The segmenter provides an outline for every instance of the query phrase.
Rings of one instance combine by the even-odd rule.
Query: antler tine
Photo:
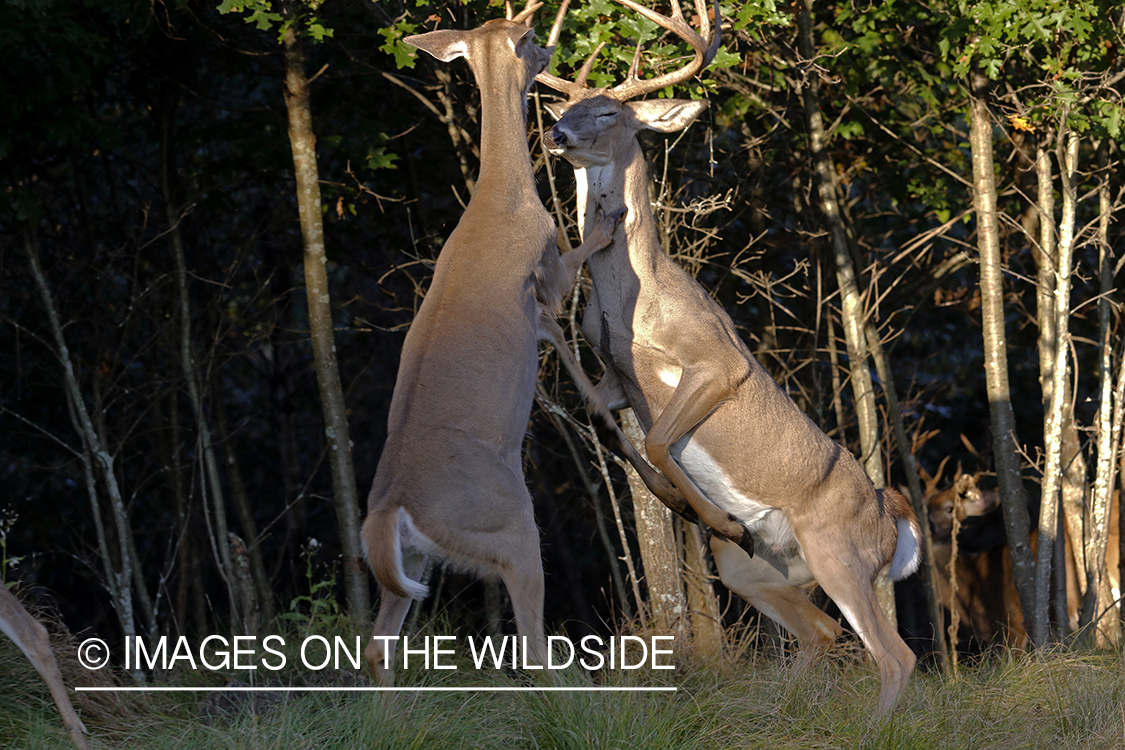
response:
[[[626,77],[626,83],[627,83],[639,80],[638,75],[642,47],[643,46],[639,37],[637,43],[632,61]]]
[[[646,18],[683,39],[692,47],[694,54],[693,61],[680,69],[649,80],[639,80],[631,76],[623,83],[613,88],[613,92],[618,98],[625,99],[633,98],[684,82],[703,70],[714,59],[721,43],[721,18],[718,0],[712,0],[712,6],[715,16],[715,30],[709,46],[704,37],[696,33],[685,20],[678,2],[672,2],[672,13],[669,18],[631,0],[615,0],[620,4]],[[706,0],[696,0],[696,6],[700,20],[700,30],[704,36],[711,36],[711,22],[707,14]]]
[[[529,0],[524,9],[518,14],[513,17],[513,5],[511,0],[506,0],[506,18],[515,22],[530,26],[533,15],[544,4],[536,0]]]
[[[561,4],[549,34],[546,45],[547,48],[552,48],[556,46],[561,35],[561,30],[563,21],[571,0],[565,0]]]
[[[603,41],[598,44],[589,56],[577,73],[575,81],[576,86],[582,88],[587,88],[587,79],[593,67],[596,58],[602,49],[606,46],[607,42]]]
[[[933,481],[935,488],[939,481],[949,460],[950,460],[950,456],[947,455],[942,459],[934,476]]]
[[[586,81],[593,64],[594,59],[604,45],[604,42],[598,45],[579,71],[576,81],[572,82],[546,72],[539,73],[536,77],[537,81],[569,97],[586,87]],[[547,47],[552,49],[557,45],[561,32],[563,18],[569,6],[570,0],[563,0],[548,38]]]

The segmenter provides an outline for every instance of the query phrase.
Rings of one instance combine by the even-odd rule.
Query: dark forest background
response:
[[[299,30],[311,92],[336,352],[346,403],[361,512],[380,452],[403,336],[427,288],[433,262],[471,194],[480,103],[467,66],[411,57],[400,36],[428,28],[470,27],[504,12],[483,2],[332,0],[320,6],[252,4],[223,13],[207,2],[43,1],[0,4],[4,70],[0,104],[0,577],[27,599],[55,605],[67,627],[121,643],[124,600],[133,603],[137,633],[199,636],[249,627],[269,631],[273,616],[330,604],[346,610],[344,561],[309,328],[300,226],[285,103],[284,23]],[[918,463],[932,474],[945,458],[995,488],[970,137],[971,77],[986,77],[996,181],[1010,396],[1033,518],[1047,449],[1037,293],[1042,288],[1036,158],[1046,152],[1059,202],[1064,194],[1056,145],[1077,140],[1070,333],[1070,413],[1091,509],[1096,475],[1099,407],[1111,412],[1098,362],[1109,351],[1109,382],[1121,400],[1121,227],[1113,219],[1121,197],[1121,14],[1113,3],[1025,1],[1018,3],[816,3],[811,19],[816,55],[798,52],[797,5],[739,1],[723,6],[725,51],[716,67],[678,96],[707,96],[710,110],[682,135],[646,138],[666,247],[722,302],[759,360],[823,430],[858,454],[859,445],[829,232],[820,206],[801,91],[816,80],[832,169],[864,295],[863,310],[883,342]],[[585,418],[571,385],[548,356],[526,443],[526,470],[542,532],[549,632],[613,631],[638,605],[627,584],[613,506],[583,431],[543,405],[558,402],[581,425]],[[595,83],[623,75],[638,28],[608,1],[577,4],[555,58],[563,70],[573,69],[600,35],[612,43]],[[507,616],[500,589],[437,569],[437,595],[420,606],[474,633]],[[916,581],[899,585],[900,625],[923,653],[931,631]],[[225,582],[216,511],[241,541],[231,565],[248,564],[246,599]],[[880,392],[880,448],[890,483],[906,484],[904,466]],[[634,557],[636,541],[625,477],[610,461],[608,473]],[[540,94],[531,99],[531,150],[542,167]],[[573,172],[552,164],[565,213],[573,209]],[[645,27],[655,62],[685,54]],[[743,612],[718,588],[728,626]],[[84,434],[73,393],[91,416]],[[123,589],[123,559],[138,562]],[[541,168],[542,196],[549,203],[552,185]],[[587,350],[583,362],[594,377],[600,368]],[[207,469],[207,442],[213,445],[216,471]],[[539,13],[545,29],[556,4]]]

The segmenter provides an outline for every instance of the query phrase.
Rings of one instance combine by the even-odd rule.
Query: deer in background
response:
[[[0,630],[16,644],[29,660],[46,683],[72,740],[79,748],[87,749],[86,737],[87,731],[74,709],[50,644],[47,630],[39,621],[32,617],[5,585],[0,582]]]
[[[527,95],[535,76],[549,64],[550,52],[536,45],[528,20],[541,3],[532,3],[512,20],[495,19],[472,31],[438,30],[404,39],[443,62],[466,57],[481,91],[480,171],[473,198],[439,254],[430,288],[406,336],[388,418],[388,434],[371,489],[362,535],[366,558],[381,588],[381,603],[365,659],[380,682],[394,682],[389,666],[394,657],[395,641],[412,600],[426,597],[428,589],[418,581],[428,556],[435,555],[477,575],[499,575],[509,591],[519,635],[525,636],[531,663],[544,665],[546,652],[542,618],[544,586],[538,531],[523,472],[522,448],[536,384],[539,340],[554,342],[563,363],[587,398],[595,398],[594,389],[566,345],[554,316],[580,265],[592,252],[606,246],[623,215],[622,204],[592,214],[584,244],[559,256],[556,227],[538,197],[527,141]],[[686,502],[670,482],[648,466],[620,432],[605,404],[591,403],[589,408],[666,504],[686,508]]]
[[[1017,648],[1026,646],[1028,639],[1023,622],[1023,614],[1014,584],[1009,548],[997,493],[993,490],[982,490],[979,485],[982,474],[965,474],[958,465],[951,487],[937,490],[948,457],[940,465],[932,478],[922,471],[932,534],[939,598],[946,611],[956,611],[966,638],[979,646],[1001,644]],[[1064,526],[1064,540],[1068,614],[1071,627],[1077,626],[1081,596],[1078,569],[1068,528]],[[1110,503],[1109,535],[1107,540],[1106,571],[1114,598],[1120,596],[1118,504],[1116,495]],[[1032,528],[1030,537],[1033,549],[1037,546],[1038,529]],[[953,531],[958,528],[956,560],[953,553]]]
[[[944,610],[957,618],[959,648],[965,648],[971,641],[977,647],[999,642],[1021,649],[1027,642],[1019,600],[1012,578],[1011,563],[996,491],[981,491],[978,484],[979,475],[964,474],[958,465],[952,485],[942,490],[937,489],[949,457],[945,457],[932,478],[920,467],[931,530],[938,597]],[[957,542],[956,551],[953,542],[955,535]]]
[[[699,34],[685,20],[676,0],[668,18],[629,0],[617,2],[685,40],[693,50],[693,60],[680,69],[645,80],[638,79],[639,47],[626,80],[614,88],[590,89],[585,84],[595,56],[587,60],[573,82],[542,73],[537,80],[567,95],[568,102],[546,106],[558,121],[544,138],[546,148],[574,165],[580,228],[595,220],[600,207],[624,204],[629,210],[610,247],[588,258],[593,287],[583,318],[583,334],[607,367],[596,389],[611,408],[632,407],[646,432],[645,447],[650,461],[670,479],[702,521],[712,528],[711,546],[722,583],[797,636],[804,647],[830,643],[841,631],[839,624],[811,603],[801,588],[817,582],[838,605],[877,662],[882,680],[877,709],[889,713],[904,691],[916,659],[878,606],[872,582],[885,565],[894,580],[910,574],[918,565],[920,529],[910,503],[895,489],[876,490],[853,456],[821,432],[768,375],[738,335],[732,320],[701,285],[662,251],[649,201],[649,178],[636,133],[645,128],[669,133],[686,128],[707,106],[706,102],[671,100],[630,100],[687,81],[711,62],[720,45],[719,7],[713,4],[713,27],[703,0],[696,0]],[[739,543],[746,532],[753,543]]]

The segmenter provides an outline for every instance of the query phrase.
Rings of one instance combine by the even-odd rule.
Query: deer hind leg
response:
[[[507,589],[511,600],[521,649],[526,644],[525,662],[529,667],[533,665],[546,666],[547,652],[543,620],[544,596],[544,577],[538,531],[532,510],[532,501],[521,479],[520,484],[511,490],[514,497],[520,497],[520,506],[526,509],[526,515],[510,514],[506,519],[507,525],[500,529],[463,538],[461,552],[468,558],[487,563],[481,570],[491,574],[499,574]]]
[[[408,597],[400,597],[380,587],[381,595],[380,607],[374,627],[373,637],[365,649],[364,655],[374,678],[383,686],[392,686],[394,682],[394,660],[397,642],[405,618],[414,600]],[[404,572],[410,579],[419,580],[425,568],[427,555],[416,551],[402,550]]]
[[[837,541],[834,534],[830,531],[816,536],[807,534],[802,541],[803,548],[808,552],[809,567],[816,580],[844,614],[877,664],[881,679],[877,710],[880,715],[886,715],[892,710],[904,692],[916,660],[913,653],[887,619],[878,603],[873,586],[875,572],[869,572],[871,567],[862,561],[856,560],[857,553],[851,541]]]
[[[533,504],[522,475],[512,473],[510,482],[499,482],[489,489],[499,496],[497,504],[493,507],[493,521],[474,531],[467,531],[463,526],[457,530],[455,563],[459,561],[485,575],[499,575],[504,583],[512,602],[521,648],[526,636],[528,665],[545,665],[547,652],[543,621],[544,593],[544,579],[538,529],[534,520]]]
[[[47,630],[40,622],[30,615],[16,597],[0,583],[0,628],[22,651],[46,683],[72,740],[80,748],[87,748],[85,736],[87,731],[74,709],[50,644]]]
[[[525,663],[530,666],[537,665],[545,667],[547,663],[547,652],[543,621],[544,591],[544,578],[538,540],[536,534],[534,547],[524,559],[510,561],[501,568],[501,576],[511,599],[521,648],[526,648]]]
[[[646,434],[646,451],[651,461],[680,491],[699,518],[717,534],[742,547],[752,557],[754,553],[753,538],[748,529],[736,518],[713,503],[670,455],[670,447],[706,418],[724,400],[732,395],[731,387],[709,372],[685,369],[670,401]]]
[[[802,589],[789,580],[786,575],[761,554],[751,558],[738,546],[716,536],[711,537],[711,547],[720,578],[725,586],[797,637],[801,649],[811,654],[821,650],[832,644],[842,633],[839,623],[810,601]]]

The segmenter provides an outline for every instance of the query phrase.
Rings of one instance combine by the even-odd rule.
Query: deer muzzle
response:
[[[567,133],[556,125],[544,133],[543,138],[543,144],[545,149],[550,153],[557,156],[565,152],[569,145]]]

